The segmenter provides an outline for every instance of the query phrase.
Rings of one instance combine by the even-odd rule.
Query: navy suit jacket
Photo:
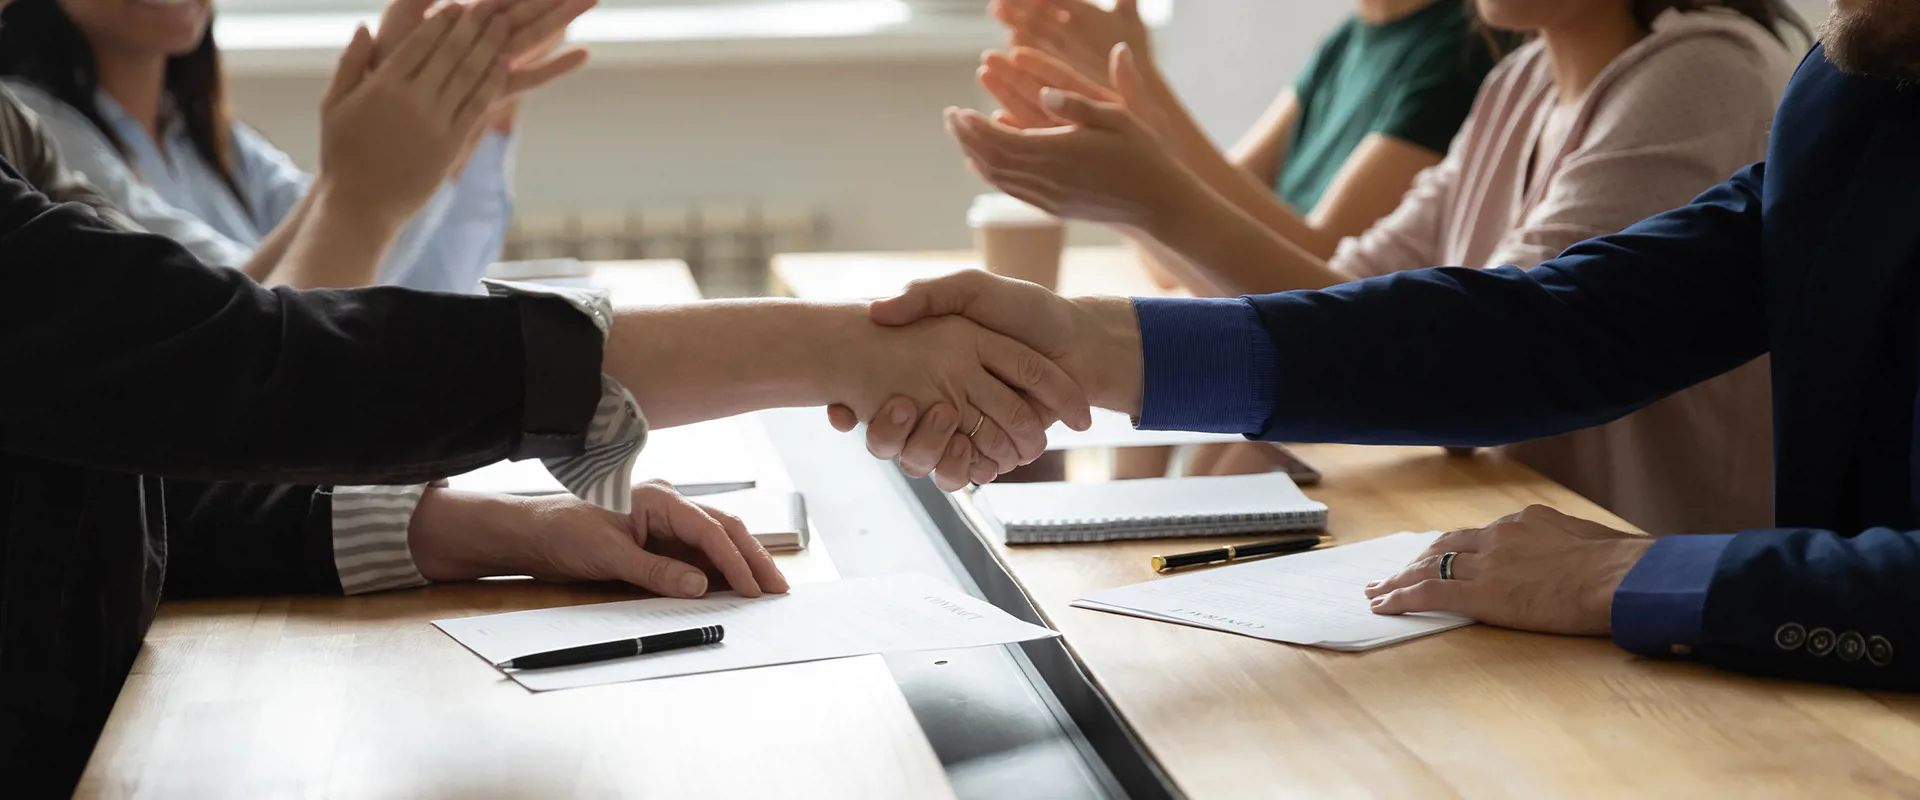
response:
[[[1909,474],[1908,464],[1862,463],[1858,410],[1876,386],[1868,374],[1889,335],[1914,335],[1913,309],[1894,302],[1920,251],[1920,90],[1838,71],[1817,47],[1798,71],[1779,108],[1767,162],[1751,166],[1684,207],[1587,243],[1531,270],[1442,268],[1401,273],[1326,290],[1248,298],[1275,344],[1277,395],[1261,439],[1363,443],[1493,445],[1551,435],[1604,423],[1769,352],[1773,359],[1777,529],[1743,532],[1729,543],[1713,565],[1693,657],[1751,672],[1864,686],[1920,689],[1920,535],[1911,519],[1861,519],[1862,492],[1889,492],[1857,481],[1860,475]],[[1874,658],[1800,643],[1794,629],[1874,641]],[[1912,508],[1911,490],[1906,496],[1877,498],[1880,507]],[[1911,396],[1879,399],[1912,408]]]

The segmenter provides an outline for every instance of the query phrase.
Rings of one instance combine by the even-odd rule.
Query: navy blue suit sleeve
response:
[[[1269,335],[1275,355],[1276,402],[1259,437],[1267,440],[1488,446],[1532,439],[1602,424],[1751,360],[1767,350],[1760,248],[1763,165],[1755,164],[1679,209],[1646,220],[1621,233],[1580,243],[1553,260],[1528,270],[1441,268],[1404,272],[1330,288],[1249,298]]]
[[[1614,641],[1623,648],[1641,655],[1660,657],[1687,653],[1700,644],[1704,605],[1718,562],[1734,535],[1726,534],[1704,535],[1672,535],[1655,542],[1624,579],[1614,594],[1611,616]]]
[[[1920,688],[1920,617],[1913,613],[1920,602],[1920,532],[1877,528],[1849,537],[1823,530],[1789,529],[1748,531],[1732,538],[1721,555],[1704,604],[1699,644],[1692,649],[1695,659],[1742,672],[1862,687],[1912,691]]]
[[[1147,430],[1180,430],[1240,434],[1257,432],[1271,413],[1275,389],[1271,372],[1273,357],[1269,337],[1246,300],[1210,298],[1157,299],[1139,298],[1134,300],[1141,334],[1144,367],[1142,408],[1138,426]]]

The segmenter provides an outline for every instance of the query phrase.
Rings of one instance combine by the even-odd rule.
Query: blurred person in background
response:
[[[1008,193],[1065,217],[1108,223],[1143,232],[1179,258],[1162,260],[1216,295],[1322,288],[1351,280],[1440,264],[1533,267],[1575,244],[1684,203],[1743,165],[1764,158],[1772,115],[1792,68],[1785,36],[1805,26],[1776,0],[1475,0],[1480,24],[1532,39],[1495,67],[1443,162],[1423,172],[1392,214],[1323,256],[1318,239],[1297,236],[1283,223],[1278,201],[1246,191],[1246,178],[1227,174],[1198,148],[1184,147],[1184,115],[1144,60],[1125,43],[1115,48],[1102,73],[1088,74],[1063,59],[1032,51],[991,66],[989,85],[1008,110],[996,121],[973,112],[949,111],[949,121],[975,170]],[[1768,370],[1758,361],[1608,425],[1504,448],[1507,454],[1652,532],[1741,529],[1766,524],[1770,512]]]
[[[439,291],[476,292],[486,266],[498,257],[512,211],[508,172],[517,96],[581,67],[587,55],[580,49],[553,52],[568,23],[593,6],[594,0],[491,0],[434,9],[469,13],[444,16],[434,35],[456,37],[464,49],[408,65],[410,83],[379,112],[350,122],[328,118],[339,109],[323,105],[322,173],[309,176],[256,131],[234,119],[228,107],[210,0],[14,0],[0,16],[0,73],[7,87],[40,116],[68,162],[144,228],[178,240],[206,264],[240,269],[260,282],[310,288],[389,284]],[[375,265],[356,259],[287,259],[287,247],[311,216],[314,188],[333,173],[357,168],[387,179],[362,210],[381,212],[380,227],[401,223],[405,228],[384,236]],[[503,49],[513,74],[480,113],[454,118],[463,98],[442,98],[449,77],[494,67],[488,49]],[[364,69],[394,55],[398,44],[424,23],[433,0],[392,0]],[[412,177],[429,167],[437,175],[423,197]],[[386,159],[358,158],[381,144],[392,148]],[[482,86],[479,74],[462,85]]]
[[[1231,151],[1220,152],[1160,75],[1136,0],[1118,0],[1110,11],[1085,0],[995,0],[990,12],[1012,31],[1013,54],[988,54],[980,78],[996,95],[1020,95],[1024,69],[1045,75],[1063,65],[1102,84],[1107,80],[1110,51],[1124,42],[1133,53],[1156,110],[1155,133],[1183,164],[1254,217],[1318,257],[1330,258],[1340,240],[1364,232],[1393,210],[1421,171],[1437,164],[1468,114],[1483,80],[1513,40],[1475,27],[1468,5],[1464,0],[1354,0],[1354,13],[1324,38],[1299,75]],[[1135,228],[1120,231],[1163,287],[1181,285],[1202,296],[1220,294],[1219,287]],[[1264,445],[1235,448],[1200,447],[1189,471],[1264,471],[1275,464]],[[1115,468],[1120,477],[1158,477],[1167,471],[1170,448],[1133,448],[1121,452]]]

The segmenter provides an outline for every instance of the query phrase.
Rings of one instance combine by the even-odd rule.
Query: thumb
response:
[[[703,596],[708,589],[708,578],[701,570],[689,564],[634,547],[620,560],[618,568],[621,579],[629,583],[664,597],[695,598]]]
[[[371,65],[375,49],[373,37],[364,24],[358,27],[353,37],[341,55],[323,104],[326,108],[333,106],[350,94],[364,79]]]
[[[1085,128],[1111,131],[1121,129],[1126,121],[1126,112],[1119,105],[1096,102],[1081,94],[1051,87],[1042,90],[1041,97],[1043,105],[1051,112],[1060,118]]]
[[[983,270],[967,270],[938,278],[916,280],[908,284],[903,293],[897,297],[873,302],[870,308],[870,317],[874,323],[885,326],[901,326],[911,324],[924,318],[965,313],[995,279]]]

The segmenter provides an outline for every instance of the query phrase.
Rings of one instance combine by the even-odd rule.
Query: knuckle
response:
[[[653,587],[667,587],[673,570],[671,562],[663,558],[651,559],[644,569],[642,575],[646,586]]]
[[[1035,387],[1042,385],[1052,376],[1051,362],[1037,352],[1023,348],[1016,360],[1016,375],[1024,387]]]

